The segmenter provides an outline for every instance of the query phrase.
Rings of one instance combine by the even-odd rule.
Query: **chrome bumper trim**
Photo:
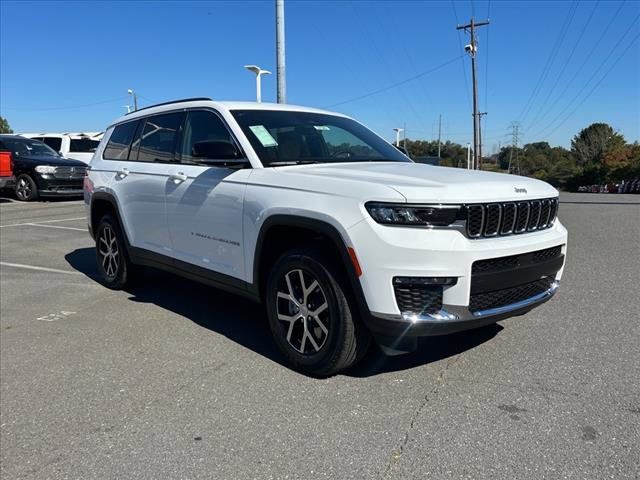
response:
[[[559,287],[559,281],[554,281],[549,289],[541,293],[518,302],[500,307],[472,312],[469,310],[468,306],[444,305],[440,311],[432,314],[424,313],[420,315],[415,315],[387,314],[372,312],[373,315],[383,319],[392,320],[414,324],[426,323],[433,324],[445,324],[451,322],[456,322],[469,320],[480,319],[507,313],[531,306],[533,306],[546,300],[553,296]]]

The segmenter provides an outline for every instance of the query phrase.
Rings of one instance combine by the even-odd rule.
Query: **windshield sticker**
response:
[[[321,131],[328,131],[331,129],[327,126],[318,125],[313,127],[316,128],[314,129]]]
[[[278,146],[278,143],[276,141],[266,128],[262,125],[249,126],[250,129],[258,139],[264,147],[271,147]]]

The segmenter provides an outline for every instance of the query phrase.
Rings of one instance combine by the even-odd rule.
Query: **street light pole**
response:
[[[277,103],[286,103],[286,75],[285,52],[285,30],[284,7],[284,0],[276,0],[276,38],[277,66],[276,70],[277,76]]]
[[[396,146],[399,146],[400,144],[400,132],[402,132],[405,130],[402,128],[395,128],[393,129],[396,133]]]
[[[261,101],[261,76],[271,74],[271,72],[267,70],[262,69],[256,65],[245,65],[244,68],[256,74],[256,100],[259,104]]]
[[[138,108],[137,103],[137,95],[132,89],[128,89],[127,93],[133,97],[134,106],[134,110],[135,112]]]

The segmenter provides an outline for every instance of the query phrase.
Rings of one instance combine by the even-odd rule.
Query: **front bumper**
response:
[[[434,336],[443,335],[480,327],[494,323],[505,318],[521,315],[544,303],[554,296],[559,286],[559,282],[554,282],[548,290],[521,301],[494,308],[471,312],[468,307],[450,306],[443,306],[442,310],[434,314],[424,314],[407,318],[397,315],[372,314],[367,324],[376,336],[396,338],[407,337]]]
[[[473,240],[454,230],[436,230],[387,227],[365,220],[348,230],[363,271],[360,281],[367,306],[366,322],[381,344],[392,344],[398,339],[451,333],[490,324],[504,318],[523,314],[548,300],[555,294],[562,276],[566,254],[567,231],[558,221],[549,229],[523,234]],[[455,277],[455,284],[443,286],[441,308],[434,313],[408,314],[400,310],[393,284],[394,277]],[[560,256],[545,264],[544,271],[530,264],[524,269],[504,273],[494,272],[484,275],[472,272],[474,262],[512,256],[530,255],[534,252],[553,248],[560,248]],[[535,281],[545,276],[546,286],[530,294],[501,304],[496,308],[470,307],[479,294]]]
[[[83,185],[84,177],[65,179],[56,178],[52,175],[48,174],[41,174],[37,177],[37,182],[40,195],[45,196],[83,196]]]

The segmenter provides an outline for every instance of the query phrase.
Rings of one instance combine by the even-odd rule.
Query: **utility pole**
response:
[[[482,116],[488,114],[485,112],[479,112],[478,115],[478,163],[477,168],[481,170],[482,160],[482,137],[481,128]]]
[[[403,127],[403,148],[405,152],[407,151],[406,144],[406,122],[404,122]]]
[[[438,132],[438,157],[440,160],[441,156],[441,124],[442,116],[440,113],[439,117]]]
[[[518,148],[520,129],[521,124],[517,121],[513,121],[510,125],[512,129],[512,137],[508,168],[508,173],[519,173]],[[515,149],[516,154],[515,163],[513,157],[514,149]]]
[[[489,19],[476,23],[472,17],[469,24],[465,25],[457,25],[456,29],[459,30],[463,29],[465,32],[470,34],[470,44],[465,46],[465,51],[471,56],[473,91],[473,120],[474,142],[473,154],[474,158],[474,168],[479,168],[480,151],[479,146],[480,141],[479,136],[479,131],[480,115],[478,111],[477,79],[476,74],[476,62],[477,46],[475,34],[475,28],[489,24]]]
[[[276,0],[276,40],[277,62],[277,103],[286,103],[286,77],[285,54],[285,40],[284,7],[284,0]]]

